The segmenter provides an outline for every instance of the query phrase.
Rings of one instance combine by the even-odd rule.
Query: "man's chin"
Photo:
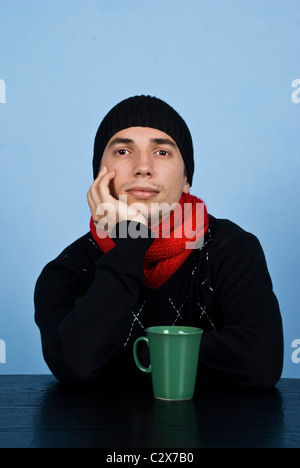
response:
[[[135,200],[133,201],[128,203],[129,206],[133,206],[144,216],[146,220],[151,219],[151,214],[152,210],[151,206],[154,205],[150,202],[144,202],[139,200]]]
[[[170,205],[166,202],[164,202],[157,197],[153,199],[142,200],[127,194],[120,196],[120,200],[124,201],[130,206],[134,206],[145,218],[149,227],[155,227],[170,216],[170,213],[174,210],[177,205],[177,202]]]
[[[147,221],[147,223],[150,228],[154,228],[169,218],[172,211],[173,211],[176,204],[170,205],[166,203],[162,204],[154,203],[153,202],[150,204],[139,204],[141,205],[134,204],[135,208],[137,208],[143,215]]]

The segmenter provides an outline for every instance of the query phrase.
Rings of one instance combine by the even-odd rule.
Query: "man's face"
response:
[[[107,165],[108,171],[114,170],[116,174],[115,178],[111,181],[110,190],[112,195],[118,200],[121,194],[127,196],[127,204],[137,203],[144,207],[143,214],[150,213],[152,203],[167,203],[171,205],[178,202],[183,192],[188,194],[190,186],[184,173],[184,162],[179,149],[173,139],[165,133],[156,129],[141,127],[130,127],[115,134],[106,145],[101,162],[101,168]]]

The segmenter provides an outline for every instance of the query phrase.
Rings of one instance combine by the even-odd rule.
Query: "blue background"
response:
[[[6,342],[6,364],[0,364],[0,373],[48,373],[42,357],[39,332],[33,321],[33,291],[36,280],[45,264],[58,255],[65,246],[88,231],[89,213],[86,194],[92,182],[92,153],[94,136],[101,120],[112,106],[126,97],[142,93],[156,95],[171,104],[186,120],[194,139],[196,167],[192,193],[203,199],[214,216],[228,218],[258,236],[263,247],[283,317],[285,337],[284,377],[300,377],[300,365],[292,362],[292,341],[300,338],[299,308],[300,298],[299,274],[299,173],[300,88],[292,89],[292,82],[300,77],[300,1],[293,0],[0,0],[0,78],[6,83],[6,103],[0,103],[1,203],[1,253],[0,338]]]

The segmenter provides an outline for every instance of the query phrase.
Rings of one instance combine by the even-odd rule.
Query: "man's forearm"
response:
[[[146,251],[152,241],[148,239],[116,239],[116,246],[100,258],[97,263],[94,280],[83,294],[79,294],[73,278],[68,279],[68,273],[56,267],[53,272],[45,273],[38,283],[35,296],[36,308],[36,321],[41,331],[44,356],[49,368],[60,381],[86,381],[94,379],[96,371],[102,368],[120,348],[128,335],[129,329],[132,322],[132,311],[138,301],[140,289],[140,285],[144,278],[143,267],[143,259]],[[52,282],[52,292],[51,297],[47,297],[47,286],[48,282]],[[77,278],[78,286],[81,278]],[[60,295],[63,288],[64,294]],[[78,269],[78,275],[82,274]]]

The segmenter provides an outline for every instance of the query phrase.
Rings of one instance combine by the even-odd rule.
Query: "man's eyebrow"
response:
[[[158,145],[168,145],[174,148],[178,148],[176,144],[173,140],[166,138],[151,138],[151,143]],[[108,148],[109,149],[115,145],[122,144],[134,144],[134,140],[133,140],[129,138],[124,138],[116,137],[109,143]]]
[[[155,144],[162,145],[168,145],[174,148],[178,148],[176,144],[173,140],[166,138],[154,138],[150,140],[152,141],[151,142]]]
[[[131,144],[135,142],[131,139],[127,138],[118,138],[118,137],[114,139],[109,143],[108,148],[110,148],[115,145],[118,144]]]

